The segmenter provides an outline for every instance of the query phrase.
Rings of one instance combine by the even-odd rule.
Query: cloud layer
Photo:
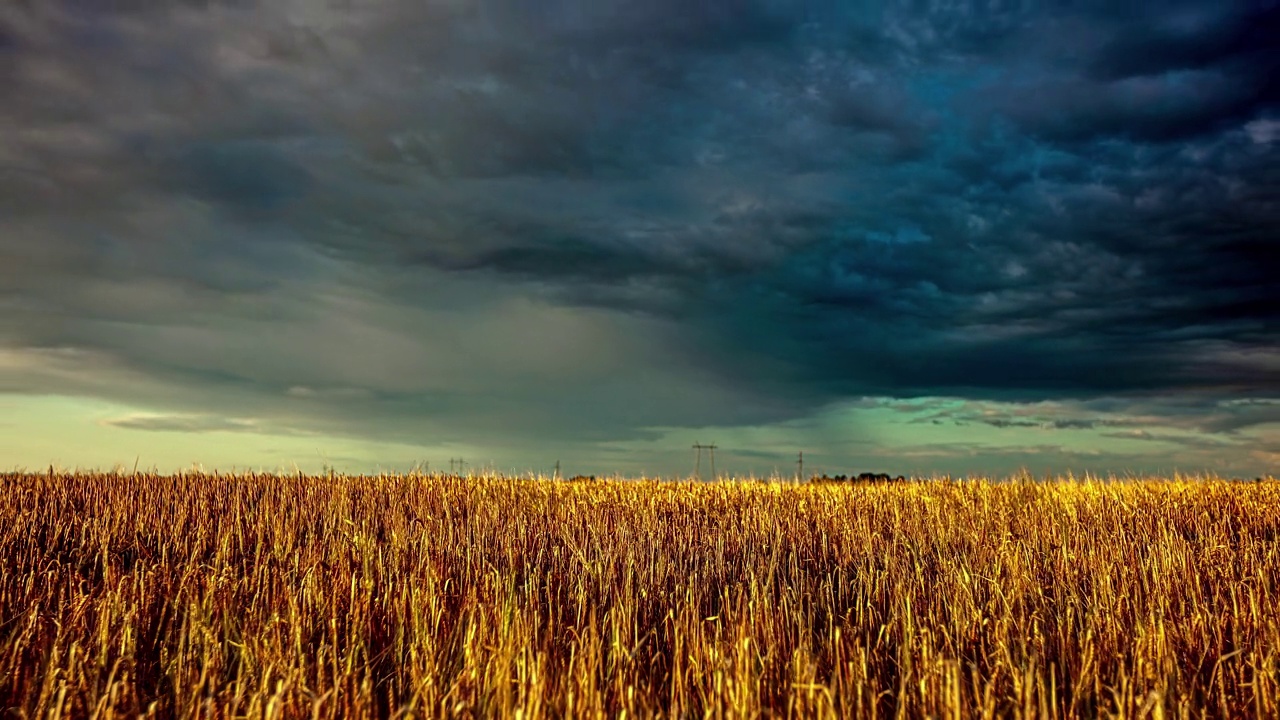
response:
[[[0,380],[9,391],[77,393],[146,403],[164,413],[254,417],[311,430],[415,438],[628,440],[655,436],[654,428],[776,424],[861,396],[1023,402],[1198,397],[1215,409],[1240,399],[1276,397],[1280,384],[1275,249],[1280,218],[1279,106],[1275,3],[1179,2],[1141,11],[1098,2],[1049,7],[1004,3],[667,2],[470,0],[328,4],[301,0],[92,4],[67,0],[0,8],[0,343],[10,359]]]

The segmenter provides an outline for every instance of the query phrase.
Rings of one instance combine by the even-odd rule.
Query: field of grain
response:
[[[50,474],[0,474],[0,717],[650,717],[1280,717],[1280,481],[1237,483],[1213,479],[1030,482],[926,481],[881,485],[624,481],[573,482],[490,477]]]

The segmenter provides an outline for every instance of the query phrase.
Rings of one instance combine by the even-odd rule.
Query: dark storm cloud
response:
[[[1267,87],[1269,74],[1251,78],[1241,78],[1224,69],[1137,77],[1105,82],[1071,78],[1046,83],[1027,90],[1035,102],[1027,103],[1027,98],[1004,97],[1000,109],[1025,129],[1046,140],[1057,142],[1080,142],[1108,138],[1158,142],[1179,140],[1226,128],[1252,116],[1262,103],[1275,104],[1275,89]]]
[[[1280,100],[1275,74],[1280,58],[1272,39],[1280,25],[1280,11],[1271,2],[1248,2],[1214,5],[1198,2],[1175,2],[1157,9],[1139,9],[1127,4],[1083,5],[1074,13],[1047,14],[1036,24],[1047,33],[1028,64],[1010,74],[1014,79],[988,96],[998,110],[1033,135],[1054,142],[1086,142],[1108,138],[1161,142],[1180,140],[1233,129],[1265,109],[1275,110]]]
[[[309,178],[305,169],[269,144],[261,142],[232,142],[194,146],[185,152],[173,174],[176,179],[182,178],[191,194],[251,213],[269,212],[305,195]]]
[[[1275,38],[1280,29],[1280,8],[1269,2],[1240,2],[1221,7],[1209,7],[1186,3],[1173,6],[1169,15],[1154,22],[1140,13],[1119,11],[1125,24],[1122,32],[1116,32],[1096,53],[1086,67],[1089,75],[1107,80],[1173,71],[1192,70],[1223,64],[1239,64],[1246,74],[1267,70],[1266,62],[1275,60]]]
[[[150,381],[239,390],[265,413],[349,414],[365,427],[405,427],[403,420],[454,417],[462,429],[637,437],[647,427],[778,421],[848,397],[940,395],[1022,401],[1199,392],[1220,398],[1274,396],[1280,383],[1274,253],[1280,219],[1274,4],[1199,2],[1123,11],[1113,4],[855,3],[730,0],[518,3],[501,0],[327,4],[244,2],[10,5],[0,10],[0,340],[13,349],[79,348],[108,356],[143,387]],[[1083,429],[1088,418],[983,420]],[[550,343],[556,355],[531,358],[501,349]]]

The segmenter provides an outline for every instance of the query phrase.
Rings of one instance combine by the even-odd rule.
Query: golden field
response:
[[[903,717],[907,718],[1048,717],[1280,717],[1280,481],[1238,483],[1210,478],[986,482],[935,480],[880,485],[626,481],[572,482],[494,477],[79,474],[0,474],[0,717],[514,717]]]

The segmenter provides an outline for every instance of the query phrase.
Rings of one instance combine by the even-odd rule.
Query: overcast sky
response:
[[[800,450],[814,472],[968,473],[1210,470],[1251,477],[1280,467],[1280,52],[1277,2],[860,2],[841,0],[44,0],[0,3],[0,466],[247,468],[447,469],[450,457],[507,471],[679,474],[693,471],[693,442],[716,443],[719,471],[791,474]]]

